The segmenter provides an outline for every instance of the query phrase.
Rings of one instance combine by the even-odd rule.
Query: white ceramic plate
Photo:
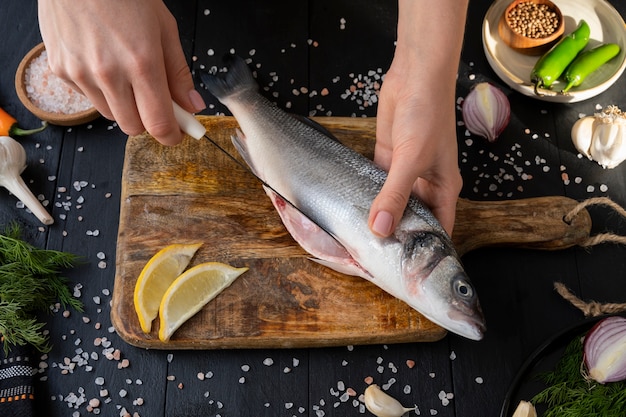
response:
[[[565,20],[565,36],[575,30],[582,18],[590,25],[590,40],[587,48],[610,42],[620,45],[621,51],[619,55],[588,76],[580,86],[572,88],[568,94],[557,94],[565,84],[560,81],[553,83],[553,91],[543,90],[546,94],[539,96],[534,93],[534,87],[530,81],[530,74],[539,57],[525,55],[515,51],[504,43],[498,35],[498,22],[511,0],[496,0],[488,10],[484,19],[482,36],[484,49],[488,62],[499,77],[513,89],[525,95],[546,101],[559,102],[575,102],[588,99],[603,92],[616,82],[626,67],[626,25],[620,14],[605,0],[552,0],[560,8]]]

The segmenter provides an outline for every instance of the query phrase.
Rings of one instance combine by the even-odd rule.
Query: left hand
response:
[[[467,0],[439,0],[435,3],[410,0],[399,0],[398,37],[394,59],[383,81],[378,107],[376,141],[374,161],[389,173],[385,183],[370,209],[369,226],[374,234],[383,237],[389,236],[396,228],[402,217],[411,191],[430,209],[446,231],[451,235],[454,225],[457,200],[462,187],[462,179],[459,171],[456,135],[456,79],[466,18]]]
[[[462,186],[462,179],[459,171],[458,160],[454,103],[436,101],[442,92],[438,86],[412,83],[403,75],[413,73],[406,69],[399,69],[395,63],[386,75],[381,92],[378,111],[375,153],[374,161],[390,173],[380,193],[374,201],[370,211],[369,225],[374,233],[380,236],[388,236],[395,228],[399,222],[405,209],[411,191],[430,209],[446,231],[451,235],[454,225],[457,199]]]

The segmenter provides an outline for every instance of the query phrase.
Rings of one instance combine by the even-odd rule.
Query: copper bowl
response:
[[[89,122],[95,120],[99,115],[98,111],[93,107],[83,111],[72,113],[61,113],[46,111],[36,106],[30,98],[27,92],[26,75],[26,70],[34,59],[38,57],[45,49],[44,43],[40,43],[28,52],[19,64],[16,74],[15,81],[15,86],[18,97],[24,106],[32,113],[40,119],[56,125],[65,126],[73,126]]]
[[[563,16],[559,8],[554,3],[549,0],[514,0],[505,10],[498,24],[498,33],[503,42],[513,49],[525,55],[541,55],[551,48],[560,39],[564,32],[565,26]],[[510,19],[508,17],[510,12],[521,3],[532,3],[538,5],[545,5],[551,10],[555,12],[558,20],[557,28],[549,35],[542,37],[533,37],[525,36],[517,32],[512,28]]]

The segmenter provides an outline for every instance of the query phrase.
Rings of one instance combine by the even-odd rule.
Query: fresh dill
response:
[[[0,234],[0,334],[3,339],[3,346],[6,354],[12,346],[22,346],[30,344],[43,353],[51,349],[47,336],[41,331],[46,324],[37,320],[37,313],[49,311],[52,305],[58,302],[65,308],[70,307],[82,312],[82,303],[70,293],[67,279],[59,275],[63,269],[71,268],[78,262],[78,256],[69,253],[52,250],[39,249],[21,239],[19,227],[13,224],[6,228],[4,234]]]
[[[581,372],[581,365],[583,361],[583,335],[576,338],[569,343],[554,370],[540,375],[541,379],[546,383],[547,387],[532,398],[531,402],[536,405],[542,404],[548,407],[541,417],[624,417],[626,413],[626,381],[603,384],[584,378]]]

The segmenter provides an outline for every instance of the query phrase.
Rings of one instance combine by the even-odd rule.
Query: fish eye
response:
[[[473,287],[470,282],[463,278],[457,278],[453,284],[455,293],[464,298],[472,298],[474,293]]]

